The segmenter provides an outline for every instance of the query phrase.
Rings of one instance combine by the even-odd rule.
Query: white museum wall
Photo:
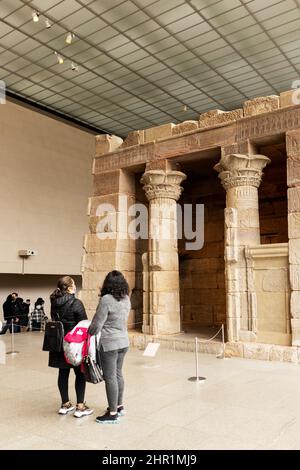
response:
[[[94,135],[70,125],[10,101],[0,105],[0,161],[1,165],[0,180],[0,210],[1,218],[0,241],[0,273],[22,273],[22,261],[18,255],[18,250],[25,249],[38,250],[38,255],[25,260],[25,274],[80,274],[83,236],[88,230],[87,206],[88,198],[92,192],[92,161],[94,154]]]

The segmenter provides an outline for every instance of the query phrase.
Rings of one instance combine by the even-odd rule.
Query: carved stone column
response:
[[[141,179],[149,204],[149,234],[148,257],[142,260],[145,268],[144,279],[144,297],[143,332],[150,334],[174,334],[180,332],[179,272],[177,244],[177,207],[176,202],[182,193],[181,183],[187,176],[179,171],[163,169],[153,169],[145,172]]]
[[[270,162],[269,158],[262,155],[238,154],[225,154],[214,168],[219,173],[219,177],[226,192],[225,229],[225,269],[227,300],[227,332],[229,341],[246,340],[251,340],[251,333],[256,331],[255,318],[249,311],[255,304],[255,299],[249,297],[251,290],[247,284],[247,268],[244,250],[245,246],[260,244],[259,208],[258,197],[258,188],[261,182],[263,168]]]
[[[291,131],[286,133],[287,161],[287,174],[288,196],[288,225],[289,247],[289,267],[291,294],[290,308],[291,316],[292,340],[292,346],[300,346],[300,129],[297,130]]]

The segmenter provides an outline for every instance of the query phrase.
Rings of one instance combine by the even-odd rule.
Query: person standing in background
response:
[[[45,314],[44,309],[43,307],[45,302],[42,298],[38,298],[36,302],[35,303],[34,310],[32,311],[31,316],[30,327],[31,331],[41,331],[41,328],[44,323],[45,319]]]

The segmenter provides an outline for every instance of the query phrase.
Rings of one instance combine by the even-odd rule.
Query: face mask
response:
[[[41,305],[37,305],[36,309],[41,309]]]

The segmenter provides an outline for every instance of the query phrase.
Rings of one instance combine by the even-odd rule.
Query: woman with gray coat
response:
[[[127,281],[121,272],[114,270],[107,275],[104,281],[101,291],[101,298],[89,329],[89,334],[95,335],[101,332],[100,347],[100,355],[107,396],[108,408],[105,414],[96,418],[96,422],[101,423],[119,423],[119,416],[124,414],[123,396],[124,390],[124,381],[122,373],[122,368],[125,355],[128,351],[129,343],[127,328],[127,323],[128,317],[131,307],[129,296],[129,289]]]

